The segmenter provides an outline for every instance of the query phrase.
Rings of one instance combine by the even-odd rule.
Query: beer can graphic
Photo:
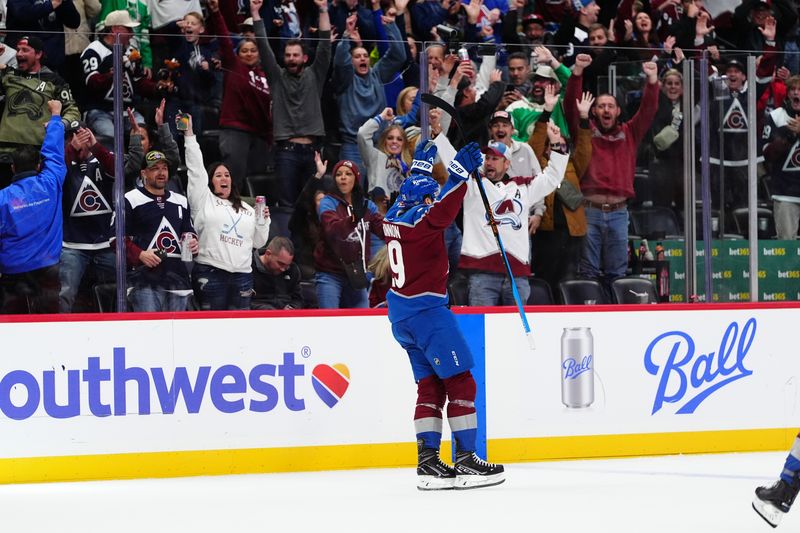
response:
[[[561,381],[562,403],[569,408],[584,408],[590,406],[594,400],[594,383],[593,338],[589,327],[572,327],[564,328],[561,340]]]

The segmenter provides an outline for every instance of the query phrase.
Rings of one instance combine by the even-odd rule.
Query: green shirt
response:
[[[37,74],[31,74],[8,67],[4,70],[0,82],[5,99],[5,106],[0,124],[0,144],[5,146],[23,144],[38,146],[42,145],[45,133],[44,125],[48,122],[51,116],[47,103],[50,100],[60,100],[62,104],[61,118],[65,125],[80,119],[80,112],[72,97],[68,84],[59,76],[44,66]]]
[[[544,110],[544,105],[535,103],[526,98],[513,103],[505,109],[511,115],[512,121],[515,131],[511,138],[521,142],[527,142],[534,129],[536,123]],[[554,109],[550,117],[560,129],[565,138],[569,139],[569,130],[561,103],[564,97],[568,80],[571,75],[571,71],[562,64],[554,71],[561,84],[559,104]]]

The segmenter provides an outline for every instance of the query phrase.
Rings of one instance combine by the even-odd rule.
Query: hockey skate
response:
[[[768,523],[774,528],[778,526],[784,514],[789,511],[797,495],[800,488],[800,480],[796,476],[791,484],[781,479],[780,479],[771,486],[766,486],[758,487],[755,491],[756,495],[752,503],[753,509]]]
[[[456,457],[456,461],[454,467],[456,476],[455,483],[455,488],[459,490],[477,488],[497,485],[505,481],[504,467],[500,465],[489,463],[481,459],[473,452],[457,452]]]
[[[455,469],[441,461],[439,454],[439,450],[432,448],[423,448],[420,444],[418,449],[417,484],[417,488],[424,491],[435,490],[446,490],[453,489],[456,477]]]

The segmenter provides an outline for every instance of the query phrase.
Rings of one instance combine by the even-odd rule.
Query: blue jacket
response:
[[[67,170],[64,153],[64,127],[59,116],[54,116],[48,123],[41,151],[42,159],[42,169],[38,174],[28,173],[15,176],[13,184],[0,191],[0,274],[15,274],[27,272],[50,266],[59,262],[63,236],[62,201],[62,189]]]

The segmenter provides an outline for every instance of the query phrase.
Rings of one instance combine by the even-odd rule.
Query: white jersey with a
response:
[[[530,243],[528,231],[528,216],[531,206],[540,201],[559,186],[563,178],[569,157],[563,154],[553,153],[546,168],[535,177],[506,177],[495,184],[486,178],[481,178],[514,276],[530,276]],[[477,182],[470,178],[463,206],[463,236],[459,268],[501,273],[506,272],[500,251],[488,220]],[[439,134],[434,141],[442,161],[452,160],[456,152],[445,136]]]

